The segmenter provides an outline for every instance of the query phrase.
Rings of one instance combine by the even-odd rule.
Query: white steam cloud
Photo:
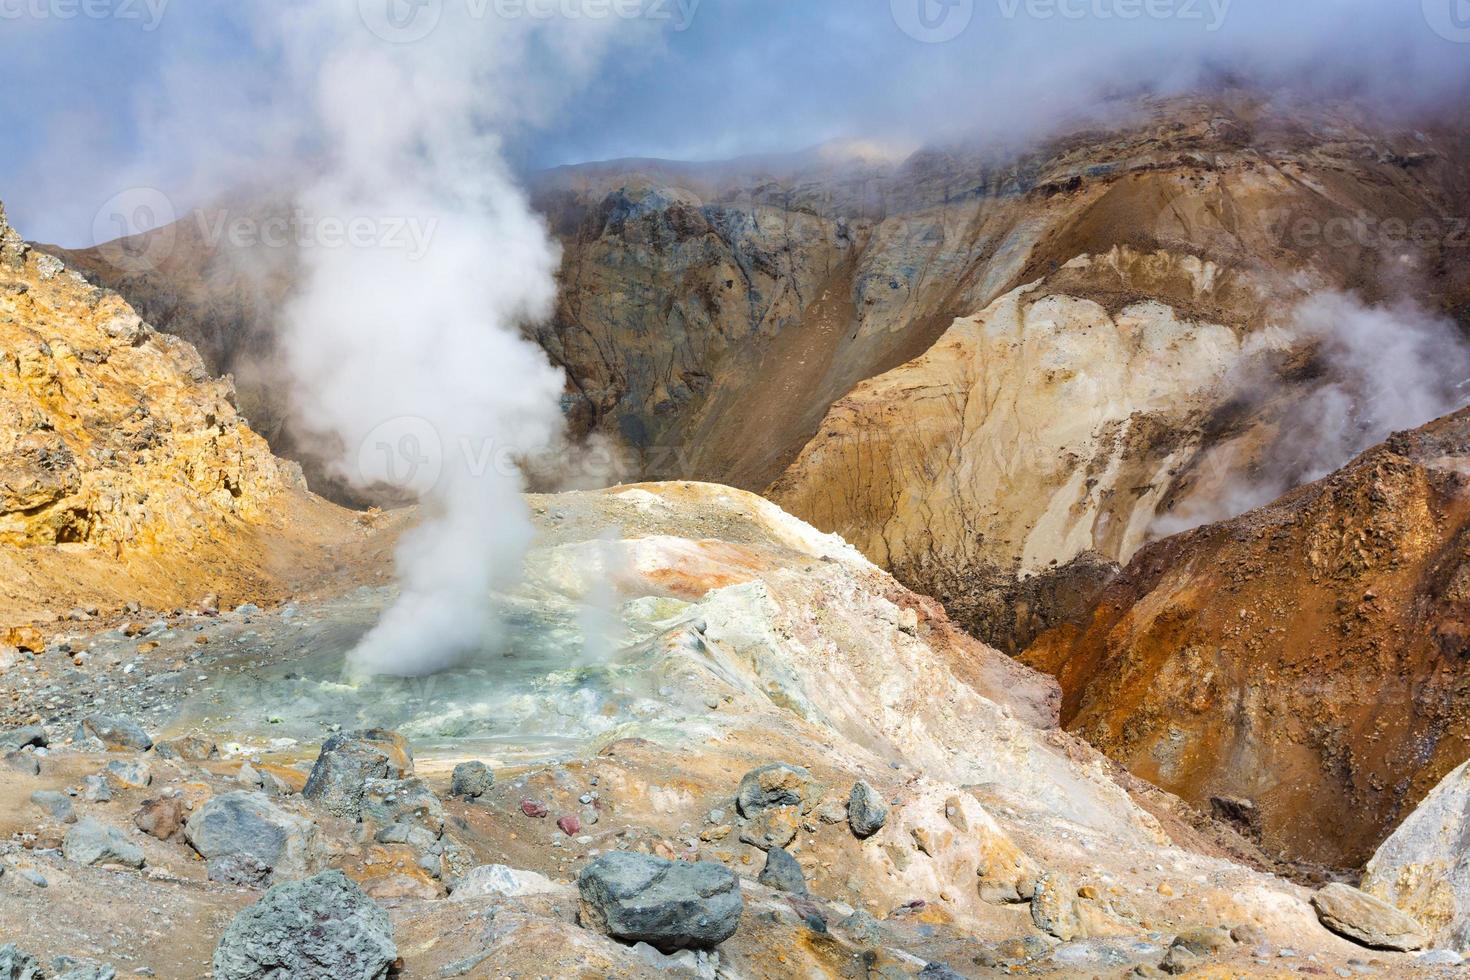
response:
[[[1470,399],[1470,345],[1452,320],[1431,313],[1406,300],[1383,306],[1368,306],[1352,294],[1324,290],[1308,297],[1295,308],[1284,331],[1273,331],[1269,346],[1277,349],[1314,344],[1322,378],[1302,395],[1267,407],[1277,421],[1264,449],[1245,440],[1230,441],[1208,452],[1199,471],[1202,483],[1178,507],[1154,521],[1154,535],[1165,536],[1241,514],[1268,504],[1292,488],[1322,478],[1394,432],[1415,428],[1463,407]],[[1274,378],[1266,378],[1257,361],[1232,381],[1248,398],[1263,403],[1287,390]]]
[[[344,446],[339,472],[360,486],[399,485],[418,490],[424,513],[397,551],[400,596],[347,659],[350,674],[416,675],[439,670],[496,640],[490,593],[516,580],[531,534],[519,470],[506,460],[544,448],[560,433],[563,377],[519,331],[520,324],[550,315],[559,251],[501,159],[498,131],[539,110],[542,94],[514,82],[533,46],[560,48],[564,80],[595,63],[604,39],[592,28],[557,23],[558,33],[494,22],[455,23],[453,4],[431,35],[405,43],[389,43],[364,27],[355,4],[321,3],[307,7],[282,23],[278,43],[316,122],[317,168],[297,195],[303,211],[346,229],[343,245],[304,249],[300,288],[283,312],[282,354],[303,423]],[[409,225],[428,231],[428,249],[390,233]]]

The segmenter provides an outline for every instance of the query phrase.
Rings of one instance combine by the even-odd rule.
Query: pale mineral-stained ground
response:
[[[56,648],[4,673],[6,726],[25,721],[25,705],[47,705],[42,722],[53,743],[36,776],[9,774],[0,793],[0,833],[6,834],[0,934],[21,937],[34,954],[104,958],[124,973],[145,965],[161,976],[200,976],[227,919],[257,894],[208,881],[200,858],[181,840],[157,841],[130,829],[140,803],[176,793],[197,812],[207,798],[267,780],[283,806],[311,815],[322,837],[313,861],[343,867],[392,912],[406,976],[653,976],[636,952],[575,925],[572,877],[593,852],[622,848],[721,861],[741,874],[746,905],[739,932],[718,950],[722,976],[914,976],[929,962],[944,962],[964,976],[1021,973],[1118,976],[1162,960],[1173,937],[1190,926],[1256,927],[1208,957],[1230,976],[1286,976],[1300,963],[1330,969],[1357,961],[1383,977],[1411,967],[1408,955],[1370,952],[1331,935],[1316,922],[1305,888],[1271,874],[1253,846],[1133,778],[1054,724],[1055,684],[957,632],[938,604],[907,591],[837,538],[822,535],[751,494],[701,484],[653,484],[531,499],[541,534],[526,585],[506,602],[550,624],[511,649],[439,682],[386,682],[370,693],[343,687],[339,652],[382,606],[386,590],[366,589],[269,611],[177,616],[147,642],[78,628],[65,633],[82,666]],[[348,729],[385,721],[413,742],[419,774],[446,797],[449,767],[469,755],[496,769],[496,786],[478,803],[446,799],[447,830],[471,864],[501,864],[547,876],[544,894],[458,900],[418,866],[408,846],[373,844],[368,831],[295,801],[320,742],[336,725]],[[118,786],[109,803],[74,802],[77,812],[129,830],[147,855],[143,871],[102,870],[69,863],[52,850],[67,829],[26,801],[36,789],[64,789],[130,753],[95,754],[65,744],[79,717],[92,712],[133,714],[160,740],[202,729],[224,749],[221,759],[192,763],[141,756],[153,779],[147,788]],[[740,839],[749,828],[732,801],[743,773],[774,761],[806,766],[819,785],[787,832],[812,892],[799,900],[753,882],[765,855]],[[608,578],[611,617],[625,632],[610,652],[578,635],[565,614]],[[862,842],[847,827],[844,802],[854,781],[867,779],[892,806],[885,828]],[[1061,889],[1062,943],[1038,929],[1026,893],[1043,877]],[[579,813],[579,833],[563,834],[553,820]],[[523,801],[544,803],[548,817],[526,816]],[[537,663],[548,635],[561,656]]]

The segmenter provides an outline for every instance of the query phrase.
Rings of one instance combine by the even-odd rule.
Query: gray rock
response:
[[[1194,927],[1179,931],[1171,945],[1182,947],[1199,956],[1208,956],[1228,949],[1234,945],[1235,941],[1229,931],[1220,927]]]
[[[458,765],[453,769],[451,791],[453,796],[475,799],[485,795],[494,786],[494,775],[492,770],[482,762],[470,761]]]
[[[206,866],[208,878],[213,881],[234,886],[257,889],[266,887],[270,881],[273,870],[270,865],[249,854],[243,853],[235,853],[207,860]]]
[[[923,980],[965,980],[964,976],[951,968],[947,964],[940,962],[930,962],[925,965],[918,975]]]
[[[759,883],[778,890],[798,894],[804,894],[808,891],[803,872],[798,862],[784,848],[774,847],[767,852],[766,862],[758,877]]]
[[[130,718],[96,714],[85,717],[78,727],[76,741],[84,745],[109,751],[145,751],[153,746],[152,739],[143,728]]]
[[[490,897],[525,897],[534,895],[555,893],[563,887],[540,874],[535,872],[511,868],[503,865],[486,865],[473,868],[453,885],[452,897],[457,900]]]
[[[382,825],[401,823],[416,823],[438,836],[442,831],[445,818],[442,804],[421,778],[405,779],[369,779],[364,784],[360,808],[360,818]]]
[[[77,818],[71,799],[64,793],[53,791],[34,791],[30,797],[31,803],[42,809],[54,820],[64,823],[75,823]]]
[[[0,980],[41,980],[42,976],[38,961],[33,957],[21,951],[13,944],[0,945]]]
[[[1206,957],[1194,952],[1183,946],[1174,945],[1169,948],[1158,967],[1165,973],[1171,975],[1178,975],[1186,973],[1206,963]]]
[[[249,855],[270,868],[278,878],[302,877],[312,872],[319,857],[318,830],[311,820],[283,809],[261,794],[241,791],[213,797],[190,817],[185,826],[185,838],[207,861],[234,855]]]
[[[38,872],[33,869],[27,868],[20,868],[19,872],[29,883],[38,888],[47,888],[49,884],[46,878]]]
[[[21,728],[11,729],[0,733],[0,753],[6,753],[16,751],[29,746],[40,747],[46,747],[49,743],[45,731],[39,726],[26,726]]]
[[[1331,883],[1313,894],[1311,902],[1322,924],[1332,931],[1371,948],[1401,951],[1417,950],[1429,945],[1429,937],[1419,922],[1385,902],[1355,888],[1339,883]]]
[[[117,976],[116,970],[111,965],[89,960],[83,960],[67,956],[57,956],[52,962],[51,980],[114,980]]]
[[[885,825],[889,813],[887,804],[872,786],[864,781],[859,781],[853,787],[849,796],[847,816],[850,828],[853,834],[861,840],[873,835]]]
[[[4,753],[4,760],[7,766],[17,771],[30,775],[40,775],[40,759],[31,753],[17,750]]]
[[[98,775],[84,777],[82,797],[86,802],[107,802],[112,800],[112,794],[111,788],[105,777]]]
[[[737,797],[737,808],[743,816],[754,817],[766,809],[791,806],[805,807],[808,801],[814,801],[816,787],[811,773],[803,767],[782,763],[774,763],[751,770],[742,778]]]
[[[1047,872],[1036,880],[1030,907],[1033,922],[1039,930],[1065,942],[1079,937],[1082,931],[1076,907],[1076,892],[1067,876],[1058,872]]]
[[[108,762],[102,774],[126,787],[143,788],[151,784],[152,776],[150,768],[144,762],[128,759],[119,759]]]
[[[383,980],[398,955],[389,916],[341,872],[333,870],[305,880],[274,886],[259,902],[241,911],[226,930],[213,956],[213,970],[217,980]]]
[[[374,836],[375,842],[387,844],[405,844],[421,852],[430,850],[439,840],[438,835],[415,823],[395,823],[377,831]]]
[[[627,942],[646,942],[666,953],[685,948],[712,948],[736,933],[744,906],[737,877],[727,868],[714,862],[673,862],[645,854],[614,852],[602,855],[586,865],[578,877],[579,913],[583,926]]]
[[[373,729],[364,731],[334,735],[324,742],[302,794],[336,815],[355,818],[360,816],[364,784],[371,779],[400,779],[413,772],[412,756],[406,741],[397,733]]]
[[[1457,952],[1447,949],[1439,949],[1420,954],[1414,962],[1419,966],[1447,966],[1452,967],[1459,966],[1465,963],[1464,958]]]
[[[104,824],[92,817],[86,817],[69,830],[63,840],[62,852],[66,859],[85,865],[113,864],[140,869],[144,863],[144,854],[141,848],[132,842],[123,831]]]
[[[154,747],[156,754],[161,758],[172,760],[195,761],[206,761],[218,758],[220,753],[214,740],[205,735],[197,733],[158,742]]]

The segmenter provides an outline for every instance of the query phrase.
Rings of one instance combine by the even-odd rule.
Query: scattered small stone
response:
[[[64,793],[53,791],[37,790],[30,795],[30,802],[45,811],[53,820],[63,823],[75,823],[77,819],[71,799]]]
[[[543,803],[535,799],[528,798],[521,800],[519,807],[521,811],[525,816],[535,818],[545,818],[549,813],[549,808]]]
[[[576,815],[565,815],[557,819],[557,826],[567,837],[574,837],[580,833],[581,829],[581,823],[579,819]]]
[[[492,770],[482,762],[472,761],[459,764],[454,768],[452,776],[451,795],[473,800],[486,795],[494,785],[494,775]]]
[[[628,942],[646,942],[665,953],[688,948],[712,948],[736,933],[743,907],[737,876],[723,865],[712,862],[677,862],[630,852],[611,852],[597,858],[584,867],[578,878],[580,922],[585,927]]]
[[[213,956],[214,980],[265,980],[276,977],[290,977],[294,980],[384,980],[398,955],[389,916],[340,871],[332,870],[308,879],[274,886],[260,901],[240,912],[225,931]]]
[[[112,864],[141,869],[144,863],[144,854],[141,848],[131,842],[121,830],[104,824],[92,817],[86,817],[70,829],[63,840],[62,853],[66,859],[84,865]]]
[[[20,868],[18,873],[34,886],[40,888],[47,888],[49,883],[45,877],[33,869],[27,868]]]
[[[798,894],[806,894],[808,890],[803,871],[799,863],[784,848],[773,847],[767,853],[765,866],[758,876],[759,883],[777,890]]]
[[[888,815],[888,806],[874,788],[865,781],[859,781],[853,786],[848,800],[847,817],[852,833],[860,839],[865,839],[873,835],[885,825]]]

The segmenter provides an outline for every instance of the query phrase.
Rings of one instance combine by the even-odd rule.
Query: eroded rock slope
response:
[[[1203,807],[1216,798],[1251,802],[1263,842],[1288,854],[1346,867],[1361,864],[1439,779],[1470,756],[1470,681],[1463,666],[1470,647],[1470,580],[1466,538],[1470,507],[1470,414],[1469,409],[1376,446],[1340,471],[1245,516],[1163,540],[1144,548],[1103,595],[1082,627],[1060,626],[1037,639],[1023,660],[1060,678],[1064,691],[1063,722],[1133,772]]]

